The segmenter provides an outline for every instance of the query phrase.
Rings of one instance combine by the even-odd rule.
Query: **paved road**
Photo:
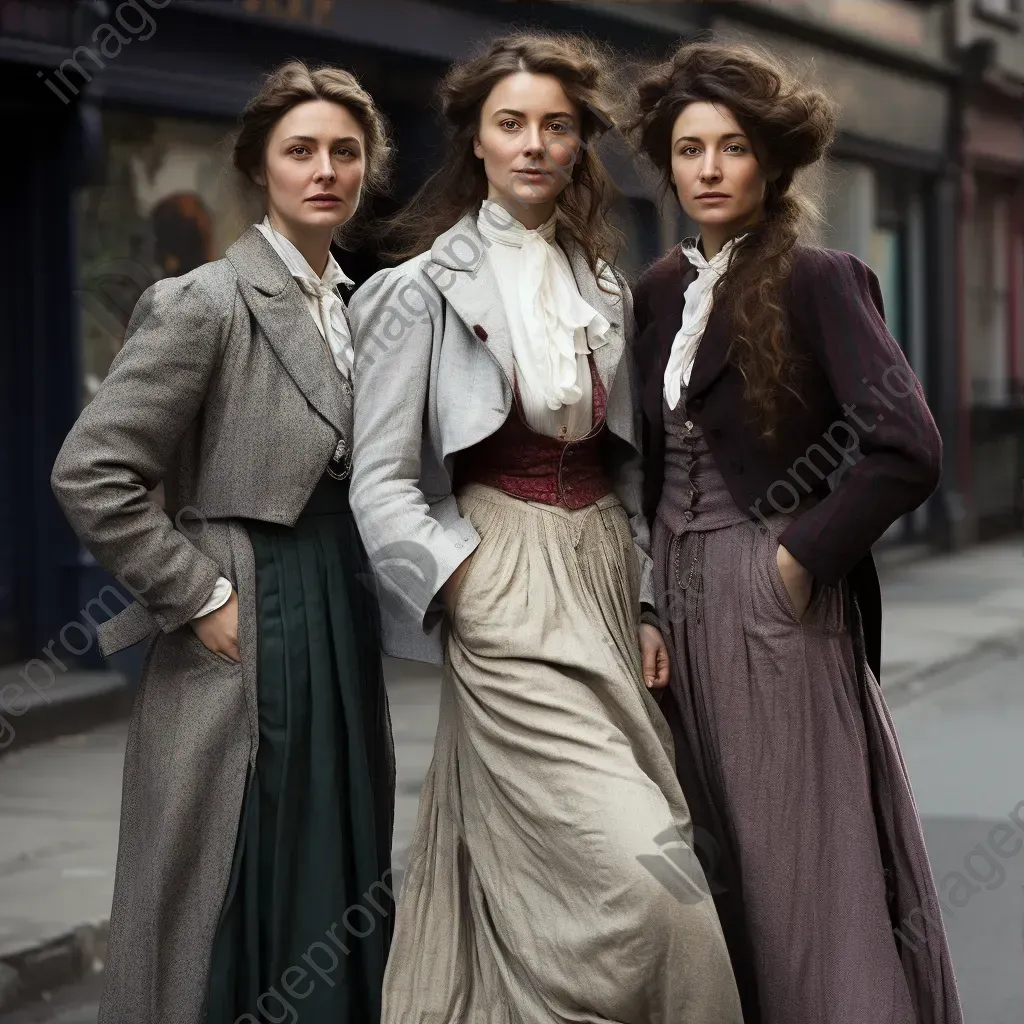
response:
[[[926,695],[893,705],[893,715],[924,824],[926,842],[938,887],[967,1024],[1020,1024],[1024,1019],[1024,716],[1024,658],[998,661],[953,680],[951,685],[932,688]]]
[[[1024,1019],[1024,848],[1012,838],[1024,832],[1024,657],[985,665],[938,680],[926,694],[914,697],[906,692],[892,699],[892,710],[923,818],[929,851],[945,908],[946,922],[968,1024],[1020,1024]],[[397,668],[391,678],[392,710],[400,766],[395,851],[399,861],[411,835],[419,781],[429,762],[436,712],[436,685],[431,678]],[[96,1024],[95,984],[61,994],[61,1006],[0,1019],[9,1024]]]

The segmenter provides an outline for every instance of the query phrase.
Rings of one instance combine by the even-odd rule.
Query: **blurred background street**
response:
[[[8,259],[0,279],[0,903],[0,1021],[93,1024],[110,907],[126,728],[142,655],[141,646],[103,660],[96,651],[94,628],[125,600],[74,537],[50,494],[49,470],[67,431],[108,373],[136,299],[151,283],[220,257],[246,224],[227,165],[234,120],[262,74],[288,57],[340,64],[355,72],[389,117],[399,148],[392,194],[368,205],[368,216],[388,215],[409,198],[435,162],[440,125],[432,90],[449,63],[510,26],[584,31],[637,57],[664,57],[682,40],[706,32],[762,44],[793,59],[841,103],[840,137],[822,172],[804,183],[821,208],[817,240],[862,258],[880,278],[889,326],[923,384],[945,444],[942,486],[924,506],[895,525],[876,547],[884,594],[883,683],[918,798],[941,896],[964,876],[960,905],[947,900],[946,919],[968,1024],[1020,1024],[1024,1019],[1024,852],[995,855],[993,836],[1024,833],[1024,723],[1024,9],[1021,0],[659,0],[0,0],[0,102],[9,122],[0,213]],[[437,720],[438,675],[422,665],[387,663],[399,772],[394,860],[402,865]],[[664,204],[613,133],[601,150],[621,192],[613,214],[627,241],[619,263],[631,278],[691,230],[672,202]],[[358,285],[381,265],[379,252],[356,237],[338,260]]]

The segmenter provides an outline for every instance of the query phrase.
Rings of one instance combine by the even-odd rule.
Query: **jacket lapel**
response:
[[[722,311],[716,308],[712,311],[697,351],[687,391],[687,401],[709,390],[726,369],[728,364],[729,349],[728,326],[727,319]]]
[[[570,238],[559,238],[568,257],[579,292],[583,299],[610,322],[610,328],[602,344],[593,350],[593,362],[607,394],[611,394],[616,374],[621,363],[624,346],[624,306],[620,286],[610,268],[602,263],[602,279],[600,283],[590,267],[582,250]],[[602,289],[602,282],[609,291]]]
[[[480,234],[474,214],[468,214],[436,239],[430,253],[431,265],[427,272],[469,331],[477,336],[499,365],[511,387],[515,379],[514,361],[511,334],[498,285],[491,263],[483,256],[491,243]]]
[[[284,368],[313,407],[347,439],[351,438],[352,407],[351,390],[337,368],[327,346],[306,309],[304,297],[289,272],[268,242],[255,227],[251,227],[227,251],[227,258],[236,271],[242,296]]]
[[[657,308],[654,312],[656,353],[650,361],[653,371],[647,375],[647,381],[642,399],[649,421],[653,424],[662,424],[664,377],[673,341],[681,325],[685,291],[694,278],[696,271],[682,255],[681,248],[677,247],[671,254],[676,263],[676,272],[670,276],[665,286],[652,292],[652,298],[656,297],[660,300]]]

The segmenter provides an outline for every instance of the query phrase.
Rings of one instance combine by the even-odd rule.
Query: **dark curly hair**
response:
[[[822,159],[834,139],[837,117],[835,104],[820,90],[805,87],[781,59],[749,46],[702,41],[682,45],[667,63],[647,69],[634,87],[632,109],[623,129],[659,172],[665,192],[670,188],[672,131],[678,115],[689,103],[705,101],[729,109],[749,139],[767,179],[763,221],[734,247],[727,270],[715,285],[715,307],[724,306],[732,324],[730,358],[745,378],[745,394],[766,437],[773,436],[777,427],[779,390],[784,388],[800,399],[795,386],[797,362],[791,349],[784,295],[802,222],[812,207],[793,184],[796,173]]]
[[[611,55],[599,43],[577,36],[538,32],[516,32],[491,40],[474,56],[454,64],[439,85],[438,95],[447,130],[447,144],[441,167],[429,177],[406,207],[387,225],[390,254],[394,259],[406,259],[429,249],[436,237],[478,206],[489,194],[483,162],[474,155],[473,140],[479,129],[482,107],[494,87],[505,77],[522,71],[556,77],[580,114],[579,136],[583,144],[572,170],[572,180],[557,199],[558,219],[580,246],[595,272],[599,261],[612,263],[622,238],[608,218],[615,187],[594,146],[598,138],[613,125]]]

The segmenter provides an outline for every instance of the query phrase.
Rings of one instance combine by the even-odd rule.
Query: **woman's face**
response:
[[[702,233],[727,239],[763,217],[766,178],[750,142],[731,111],[723,106],[701,101],[690,103],[678,115],[672,130],[671,167],[672,180],[680,203],[686,214],[700,226]]]
[[[496,84],[483,104],[478,132],[474,140],[474,154],[482,160],[488,183],[488,198],[498,200],[522,222],[534,227],[550,217],[556,199],[571,181],[573,168],[581,150],[579,111],[566,94],[558,77],[517,71]]]
[[[365,168],[365,148],[362,128],[346,107],[327,100],[311,100],[295,106],[276,123],[266,146],[263,172],[256,177],[257,183],[266,187],[268,212],[273,223],[290,236],[308,235],[311,230],[330,232],[350,219],[357,210]]]

